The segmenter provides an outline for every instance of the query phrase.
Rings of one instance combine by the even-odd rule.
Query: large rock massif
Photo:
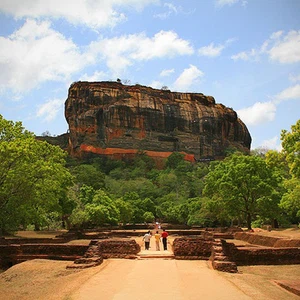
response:
[[[251,137],[245,125],[237,116],[236,112],[232,109],[216,103],[214,98],[200,93],[186,93],[172,92],[168,90],[161,90],[139,85],[128,86],[118,82],[75,82],[70,86],[67,99],[65,103],[65,114],[69,127],[69,151],[71,155],[81,157],[89,153],[107,155],[113,158],[121,158],[125,156],[132,156],[141,151],[156,159],[165,158],[175,151],[183,153],[186,160],[193,161],[212,159],[218,159],[224,157],[227,149],[234,147],[244,152],[250,151]]]

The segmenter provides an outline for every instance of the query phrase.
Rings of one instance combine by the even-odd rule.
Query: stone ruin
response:
[[[242,230],[230,229],[182,230],[168,230],[170,235],[176,236],[173,242],[172,249],[174,255],[174,259],[179,259],[194,260],[198,259],[210,261],[213,268],[220,271],[231,272],[238,272],[238,266],[249,265],[284,264],[300,264],[300,240],[294,239],[275,238],[241,231]],[[70,267],[76,267],[81,268],[98,265],[102,263],[103,259],[114,258],[134,259],[138,258],[141,249],[135,240],[133,236],[139,236],[143,233],[134,231],[115,231],[100,232],[93,234],[81,232],[80,237],[91,240],[89,245],[75,245],[66,243],[73,239],[77,239],[79,233],[75,234],[71,232],[70,236],[66,235],[62,238],[52,239],[42,239],[42,242],[35,239],[0,239],[0,267],[6,268],[18,263],[28,260],[38,258],[61,260],[69,260],[74,262]],[[248,244],[238,246],[234,244],[234,240],[245,240]]]

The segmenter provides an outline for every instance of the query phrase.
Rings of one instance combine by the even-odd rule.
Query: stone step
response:
[[[82,264],[76,264],[74,263],[66,266],[67,269],[83,269],[93,267],[95,267],[101,264],[100,262],[90,262],[92,263]]]
[[[215,270],[226,272],[232,273],[236,273],[238,272],[236,264],[234,262],[226,261],[212,261],[212,265]]]
[[[74,263],[77,264],[83,264],[98,263],[100,262],[101,263],[103,262],[103,258],[98,256],[93,256],[95,257],[83,257],[75,260]]]
[[[138,255],[138,257],[136,258],[141,259],[153,259],[151,258],[160,259],[174,259],[174,255]]]
[[[152,258],[159,259],[174,259],[174,255],[172,254],[138,254],[138,259],[154,259]]]

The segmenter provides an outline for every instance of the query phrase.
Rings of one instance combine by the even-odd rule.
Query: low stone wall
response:
[[[210,238],[206,239],[200,236],[201,237],[186,237],[178,238],[174,239],[173,244],[173,251],[175,259],[185,259],[189,260],[200,259],[208,260],[211,254],[213,239],[214,238]]]
[[[242,228],[238,227],[222,227],[208,228],[208,227],[203,230],[208,231],[214,233],[216,232],[221,233],[229,233],[242,232],[243,230]]]
[[[82,256],[87,250],[89,246],[83,245],[75,245],[53,244],[25,244],[21,245],[0,245],[0,268],[6,268],[18,263],[29,260],[34,259],[42,258],[43,259],[68,260],[74,260]]]
[[[281,265],[296,264],[300,264],[300,248],[292,247],[294,248],[284,248],[256,247],[237,247],[232,243],[228,243],[222,239],[222,245],[224,254],[230,259],[228,260],[235,262],[238,266],[245,265]]]
[[[38,244],[0,245],[0,268],[7,268],[15,264],[32,259],[45,259],[66,260],[75,261],[75,264],[82,266],[79,267],[86,267],[82,265],[95,265],[102,263],[103,258],[136,258],[141,249],[135,240],[127,239],[118,239],[120,240],[113,239],[109,240],[92,240],[89,245],[50,244]]]
[[[289,239],[278,237],[274,237],[261,235],[247,232],[237,232],[234,234],[234,238],[238,240],[242,240],[248,242],[248,243],[258,245],[270,247],[300,247],[300,239]]]
[[[141,251],[140,245],[134,240],[130,239],[120,239],[118,240],[103,240],[94,242],[97,246],[97,250],[103,257],[104,258],[136,258],[137,254]]]
[[[35,244],[33,243],[40,244],[55,244],[64,243],[68,240],[65,238],[1,238],[0,241],[0,245],[20,244]]]

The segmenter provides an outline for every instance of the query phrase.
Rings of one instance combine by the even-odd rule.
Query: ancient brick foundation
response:
[[[141,248],[140,247],[136,242],[135,240],[128,239],[120,240],[105,240],[97,241],[96,243],[97,247],[97,251],[98,251],[102,254],[103,258],[136,258],[136,255],[140,252]]]
[[[59,238],[0,238],[0,245],[22,244],[53,244],[66,243],[67,241],[73,239],[71,238],[69,239],[65,237],[61,237]]]
[[[277,237],[273,237],[256,234],[252,233],[244,232],[237,232],[234,234],[234,238],[236,239],[245,241],[251,244],[277,248],[282,247],[300,247],[300,240],[298,239],[290,239]]]
[[[190,237],[176,238],[173,242],[173,252],[176,260],[177,259],[186,259],[190,260],[195,259],[201,259],[208,260],[211,254],[211,250],[213,241],[213,238],[210,238],[206,239],[200,236],[196,238]]]
[[[232,243],[228,243],[223,240],[222,245],[224,254],[230,259],[228,260],[235,262],[238,266],[245,265],[281,265],[296,264],[300,264],[300,248],[294,247],[286,248],[256,247],[246,247],[242,246],[238,247]]]
[[[137,258],[137,254],[141,250],[139,245],[137,244],[135,240],[125,239],[120,240],[104,240],[106,241],[93,240],[91,241],[88,249],[84,255],[80,258],[75,260],[72,265],[67,266],[67,268],[80,268],[80,269],[84,268],[93,267],[98,265],[102,263],[104,258],[120,258],[133,259]]]
[[[29,260],[34,259],[44,259],[67,260],[73,261],[76,259],[81,257],[87,250],[89,246],[81,245],[76,245],[54,244],[24,244],[20,245],[0,245],[0,268],[6,268],[18,263]]]

